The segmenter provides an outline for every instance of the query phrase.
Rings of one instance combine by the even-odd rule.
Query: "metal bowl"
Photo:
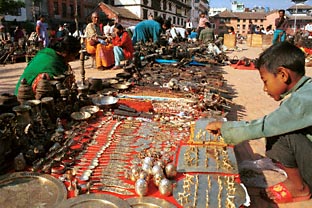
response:
[[[98,106],[94,105],[88,105],[90,106],[85,106],[80,109],[80,112],[87,112],[91,114],[91,115],[96,113],[99,112],[100,108]]]
[[[89,119],[91,116],[92,115],[88,112],[74,112],[71,114],[71,118],[77,121],[80,121]]]
[[[123,84],[115,84],[111,86],[114,88],[120,90],[125,90],[129,88],[129,85]]]
[[[113,96],[106,96],[100,95],[96,97],[91,98],[94,105],[99,106],[107,106],[115,104],[118,102],[118,98],[117,98]]]

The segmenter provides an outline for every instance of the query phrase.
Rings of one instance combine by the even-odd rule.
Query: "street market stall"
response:
[[[14,158],[2,172],[7,173],[0,177],[1,203],[13,207],[224,207],[239,207],[248,201],[248,195],[241,183],[233,147],[226,145],[221,138],[208,133],[204,128],[208,121],[224,119],[231,108],[231,97],[224,85],[221,71],[216,70],[210,61],[198,63],[191,58],[165,64],[155,60],[154,51],[150,51],[141,59],[149,61],[126,68],[124,73],[117,76],[113,79],[93,79],[74,85],[69,90],[61,86],[66,77],[60,77],[49,82],[43,79],[39,98],[32,94],[29,86],[22,82],[17,99],[21,103],[13,108],[13,112],[1,114],[0,121],[4,127],[1,131],[2,138],[15,138],[1,156],[2,161],[8,161],[13,154]],[[22,198],[17,194],[29,190]],[[140,64],[145,65],[138,70]],[[26,196],[33,200],[25,200]],[[161,49],[163,53],[168,49]]]

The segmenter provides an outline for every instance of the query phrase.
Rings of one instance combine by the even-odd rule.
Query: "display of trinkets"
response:
[[[185,178],[177,182],[176,186],[174,187],[173,194],[174,198],[178,201],[180,205],[184,207],[213,208],[229,208],[240,207],[245,201],[246,195],[244,190],[239,184],[235,182],[235,178],[233,175],[227,176],[200,174],[190,175],[192,174],[185,174]]]
[[[181,147],[178,162],[178,172],[212,172],[225,173],[238,174],[238,169],[233,148],[229,147],[213,146],[186,145]]]
[[[199,119],[195,122],[196,123],[191,125],[191,131],[190,138],[188,142],[188,144],[195,144],[210,145],[227,146],[227,144],[226,144],[221,136],[214,135],[208,132],[205,128],[209,122],[215,121],[217,119],[212,118],[208,119],[206,118],[204,119]]]

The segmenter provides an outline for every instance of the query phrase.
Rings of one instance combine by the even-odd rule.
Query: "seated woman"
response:
[[[113,37],[112,42],[114,46],[113,50],[114,52],[115,61],[115,65],[113,69],[117,69],[120,68],[120,62],[123,60],[129,60],[133,58],[133,54],[134,50],[131,39],[127,31],[126,32],[121,24],[116,24],[114,30],[115,36]]]
[[[114,60],[113,45],[105,41],[106,37],[104,36],[103,35],[100,29],[98,21],[99,17],[98,12],[93,12],[91,18],[92,18],[92,22],[87,25],[86,28],[86,36],[87,40],[86,45],[86,49],[89,54],[95,55],[96,66],[98,70],[103,70],[110,67],[114,65]]]
[[[27,83],[32,86],[33,91],[36,92],[36,88],[39,82],[44,76],[49,79],[53,79],[53,77],[66,74],[69,79],[66,79],[68,83],[63,83],[68,85],[64,87],[71,87],[71,85],[74,81],[74,75],[72,70],[68,62],[73,61],[78,54],[80,49],[80,45],[79,40],[71,36],[67,36],[60,39],[53,39],[47,48],[40,50],[36,55],[29,63],[25,69],[18,82],[15,91],[16,96],[22,79],[26,79]]]

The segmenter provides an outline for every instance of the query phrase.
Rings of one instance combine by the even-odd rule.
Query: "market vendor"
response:
[[[113,51],[114,51],[115,65],[112,69],[116,69],[120,68],[120,62],[123,60],[129,60],[133,58],[133,54],[134,50],[131,39],[127,31],[125,31],[122,25],[117,23],[114,28],[114,32],[115,34],[112,40],[112,42],[114,46]]]
[[[96,68],[99,70],[103,70],[114,65],[114,59],[113,46],[109,41],[105,35],[101,32],[99,21],[99,16],[97,12],[93,12],[91,18],[92,18],[92,22],[87,25],[86,28],[86,36],[87,40],[86,45],[86,49],[88,53],[95,56]]]
[[[154,42],[154,43],[158,42],[161,34],[162,30],[166,30],[170,28],[171,27],[171,23],[169,20],[165,21],[162,17],[159,16],[154,19],[148,20],[144,20],[137,24],[134,29],[132,39],[132,43],[135,44],[140,41],[144,43],[150,41],[150,40]]]
[[[216,133],[219,131],[227,144],[237,144],[245,140],[255,139],[265,137],[267,141],[266,155],[279,165],[287,174],[287,179],[283,182],[277,184],[267,188],[264,196],[272,200],[276,203],[284,203],[307,200],[311,198],[312,182],[312,167],[311,163],[312,153],[312,113],[311,109],[312,97],[312,82],[311,78],[305,76],[305,54],[297,47],[288,42],[281,42],[273,45],[262,53],[259,58],[256,65],[259,70],[260,76],[264,84],[264,91],[276,101],[282,101],[278,109],[260,119],[249,121],[212,122],[207,125],[206,129],[211,132]]]
[[[80,49],[80,42],[75,38],[71,36],[67,36],[60,39],[53,39],[47,48],[40,50],[36,55],[29,63],[25,69],[18,82],[15,91],[15,95],[17,95],[21,80],[25,78],[28,84],[31,85],[34,92],[36,91],[36,88],[40,80],[45,76],[49,79],[53,79],[54,76],[65,74],[69,75],[68,81],[69,88],[74,80],[73,72],[68,62],[73,61],[78,54]]]

